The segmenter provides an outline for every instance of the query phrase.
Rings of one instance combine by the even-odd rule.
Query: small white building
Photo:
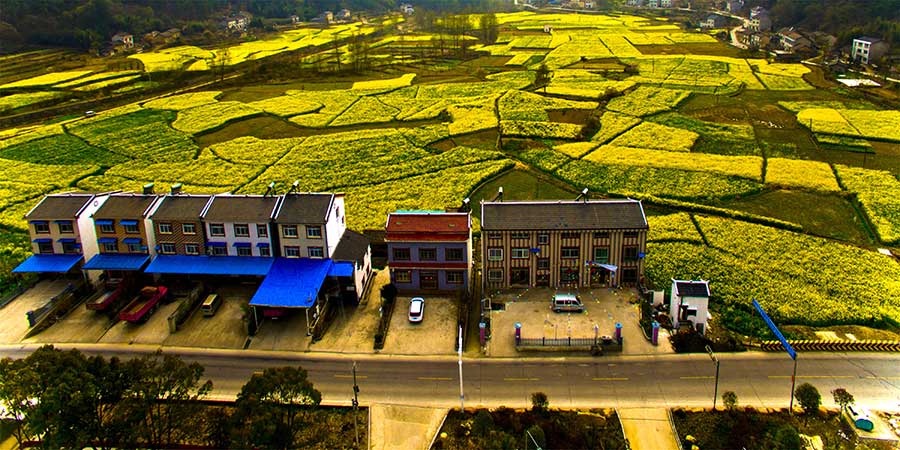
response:
[[[710,294],[708,281],[702,281],[678,280],[672,279],[672,283],[670,299],[670,314],[673,324],[673,328],[678,329],[684,322],[688,323],[700,333],[704,335],[709,317],[708,306]]]
[[[888,43],[878,38],[870,37],[862,37],[853,39],[851,53],[851,59],[859,62],[863,64],[869,64],[876,61],[886,54],[889,48]]]

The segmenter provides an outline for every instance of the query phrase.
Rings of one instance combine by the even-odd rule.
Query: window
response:
[[[637,231],[628,231],[623,233],[623,237],[626,238],[637,238],[639,234]]]
[[[464,274],[462,271],[447,271],[446,274],[446,278],[447,284],[463,284]]]
[[[107,243],[103,243],[102,246],[102,252],[105,253],[117,253],[118,251],[117,247],[117,243],[113,242],[109,242]]]
[[[256,225],[257,229],[257,233],[258,237],[268,237],[268,226],[265,224],[258,224]]]
[[[142,253],[143,251],[141,243],[137,242],[139,243],[127,243],[127,249],[128,253]]]
[[[549,270],[550,266],[550,262],[549,258],[538,258],[537,261],[537,269],[540,270]]]
[[[226,256],[227,254],[227,248],[223,246],[214,246],[209,248],[213,249],[212,250],[212,255],[215,256]]]
[[[488,271],[488,280],[491,282],[501,282],[503,279],[503,270],[501,269],[492,269]]]
[[[282,233],[284,237],[289,238],[298,238],[297,227],[296,225],[283,225],[282,228]]]
[[[574,259],[579,257],[579,247],[563,247],[561,250],[561,257],[565,259]]]
[[[418,251],[419,261],[436,261],[436,253],[437,253],[435,248],[419,248]]]
[[[271,256],[270,252],[270,248],[267,246],[262,246],[264,247],[259,247],[259,256],[264,257],[269,257]]]
[[[628,246],[623,248],[623,259],[632,261],[638,259],[637,247],[633,246]]]
[[[593,262],[601,264],[607,264],[609,261],[609,247],[594,247],[594,255]]]
[[[573,268],[562,267],[560,270],[560,282],[566,284],[577,283],[579,278],[579,273],[577,268]]]
[[[311,258],[323,258],[324,256],[324,248],[322,247],[308,247],[308,256]]]
[[[594,232],[593,235],[594,239],[608,239],[610,236],[609,232]]]
[[[224,224],[218,223],[212,223],[210,224],[209,225],[210,235],[213,236],[223,236],[225,235],[225,231]]]
[[[249,247],[236,247],[236,251],[238,256],[252,256],[252,249]]]
[[[158,226],[159,233],[164,234],[171,234],[172,232],[172,224],[170,223],[159,223]]]
[[[182,225],[182,230],[183,234],[188,235],[192,235],[196,234],[196,227],[194,223],[185,223],[183,224]]]
[[[444,252],[446,261],[464,261],[464,254],[463,249],[459,248],[448,248],[444,250]]]
[[[115,229],[113,224],[110,223],[108,224],[105,223],[100,225],[100,229],[101,233],[115,233]]]
[[[490,239],[500,239],[502,238],[502,234],[500,232],[492,231],[487,233],[487,237]]]
[[[549,234],[545,233],[542,233],[538,234],[538,244],[540,244],[544,245],[549,243]]]
[[[198,244],[185,244],[185,253],[189,255],[198,255],[199,253],[199,248]]]
[[[513,239],[528,239],[529,237],[529,233],[527,232],[512,232],[510,236],[512,240]]]
[[[410,248],[393,248],[393,260],[398,261],[409,261],[411,258]]]
[[[314,239],[322,239],[322,226],[306,226],[306,234],[307,238]]]
[[[250,237],[249,227],[247,224],[233,224],[233,229],[235,237]]]
[[[44,254],[50,254],[54,253],[52,241],[47,240],[50,242],[45,241],[39,242],[38,245],[38,249],[39,253]]]
[[[394,273],[394,281],[397,283],[411,283],[411,271],[405,270],[395,270]]]
[[[503,259],[503,249],[501,248],[489,248],[488,251],[488,260],[491,261],[499,261]]]
[[[63,242],[62,247],[63,253],[70,254],[76,254],[80,253],[81,245],[74,242]]]
[[[35,232],[35,233],[42,234],[46,234],[50,233],[50,230],[49,223],[45,222],[35,222],[33,224]]]
[[[300,248],[297,246],[285,246],[284,249],[285,257],[300,257]]]
[[[340,207],[338,207],[336,206],[334,211],[335,213],[335,218],[339,218],[340,216]]]
[[[165,254],[174,254],[175,252],[175,244],[173,243],[161,243],[160,246],[160,253]]]
[[[138,224],[134,223],[129,223],[127,224],[123,224],[124,232],[130,234],[135,234],[140,232]]]
[[[72,221],[58,221],[57,224],[59,231],[59,233],[64,234],[70,234],[74,233],[74,230]]]
[[[511,259],[525,259],[529,258],[530,249],[526,248],[511,248]]]
[[[562,232],[561,234],[561,238],[564,239],[576,239],[580,238],[580,233],[578,232],[573,232],[569,231],[571,232]]]

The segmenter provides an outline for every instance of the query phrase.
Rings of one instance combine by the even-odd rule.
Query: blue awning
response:
[[[103,244],[115,244],[118,240],[115,238],[108,237],[98,238],[98,243]]]
[[[61,224],[71,223],[73,221],[71,220],[54,220],[54,223]]]
[[[207,244],[206,245],[210,247],[225,247],[228,245],[224,242],[207,242]]]
[[[134,226],[138,224],[138,221],[136,220],[120,220],[120,224],[124,226]]]
[[[94,221],[96,225],[112,225],[114,224],[114,220],[108,219],[98,219]]]
[[[32,240],[35,243],[51,243],[52,241],[52,239],[48,238],[40,238]]]
[[[76,241],[76,239],[72,238],[61,238],[63,239],[58,239],[58,242],[63,243],[75,243]]]
[[[67,272],[80,261],[82,260],[82,255],[78,254],[38,254],[30,257],[11,271],[14,273],[45,273],[49,272],[58,273],[63,273]]]
[[[144,271],[148,273],[193,275],[245,275],[262,276],[268,273],[274,261],[274,258],[245,256],[210,256],[172,255],[158,255]]]
[[[33,220],[28,222],[31,224],[36,224],[45,225],[49,224],[49,221],[45,220]]]
[[[333,263],[332,259],[288,258],[276,258],[268,274],[250,301],[251,306],[294,308],[308,308],[314,305],[320,289]]]
[[[121,241],[125,244],[141,244],[142,242],[141,238],[125,238]]]
[[[89,260],[83,267],[83,269],[90,270],[140,270],[146,263],[149,259],[149,255],[143,254],[98,254]]]
[[[349,277],[353,276],[354,272],[354,264],[350,262],[334,262],[328,274],[330,276],[345,277]]]
[[[265,242],[260,242],[255,245],[259,248],[269,247],[270,245],[269,243]]]
[[[240,247],[249,248],[251,247],[251,243],[241,242],[236,242],[232,245],[235,247]]]

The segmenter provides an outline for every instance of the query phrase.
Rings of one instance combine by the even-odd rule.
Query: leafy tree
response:
[[[262,374],[254,374],[237,395],[235,417],[238,442],[240,446],[255,446],[285,448],[293,448],[299,431],[304,426],[301,416],[302,411],[311,406],[317,406],[321,400],[321,394],[307,378],[307,372],[300,367],[267,368]]]
[[[851,404],[855,402],[853,395],[849,393],[846,389],[842,388],[837,388],[831,391],[835,402],[840,405],[842,412]]]
[[[531,394],[532,411],[539,412],[547,411],[549,407],[549,402],[548,398],[546,394],[542,392],[536,392]]]
[[[527,429],[525,437],[527,440],[541,448],[546,448],[546,438],[545,434],[543,430],[539,425],[535,424]]]
[[[28,430],[27,418],[34,405],[31,400],[29,388],[36,382],[34,372],[27,370],[24,360],[19,359],[15,360],[5,357],[0,363],[0,401],[5,407],[0,418],[5,421],[10,421],[13,425],[12,433],[19,446],[25,441],[31,438],[32,434]]]
[[[472,432],[479,436],[485,436],[493,429],[494,425],[493,417],[489,411],[485,409],[480,409],[475,415],[472,426]]]
[[[370,44],[365,38],[357,34],[354,34],[348,46],[348,50],[350,54],[350,59],[353,70],[356,73],[360,73],[369,68],[369,64]]]
[[[479,20],[480,24],[480,29],[482,41],[486,44],[494,44],[499,36],[499,26],[497,16],[493,13],[481,15]]]
[[[821,403],[821,397],[817,389],[812,385],[808,383],[803,383],[797,387],[794,394],[805,414],[812,414],[818,411],[818,409]]]
[[[793,426],[785,425],[777,430],[772,438],[774,446],[774,450],[803,450],[803,442],[797,430]]]
[[[732,411],[736,408],[738,400],[737,395],[732,391],[727,391],[722,394],[722,400],[727,410]]]
[[[551,80],[551,72],[547,67],[545,63],[542,63],[536,71],[535,76],[534,86],[539,89],[543,88],[544,92],[546,92],[546,88],[549,84]]]

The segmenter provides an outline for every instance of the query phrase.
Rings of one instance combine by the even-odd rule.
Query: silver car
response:
[[[424,316],[424,312],[425,302],[424,298],[416,297],[411,299],[410,303],[409,314],[409,321],[412,323],[417,323],[422,322]]]

